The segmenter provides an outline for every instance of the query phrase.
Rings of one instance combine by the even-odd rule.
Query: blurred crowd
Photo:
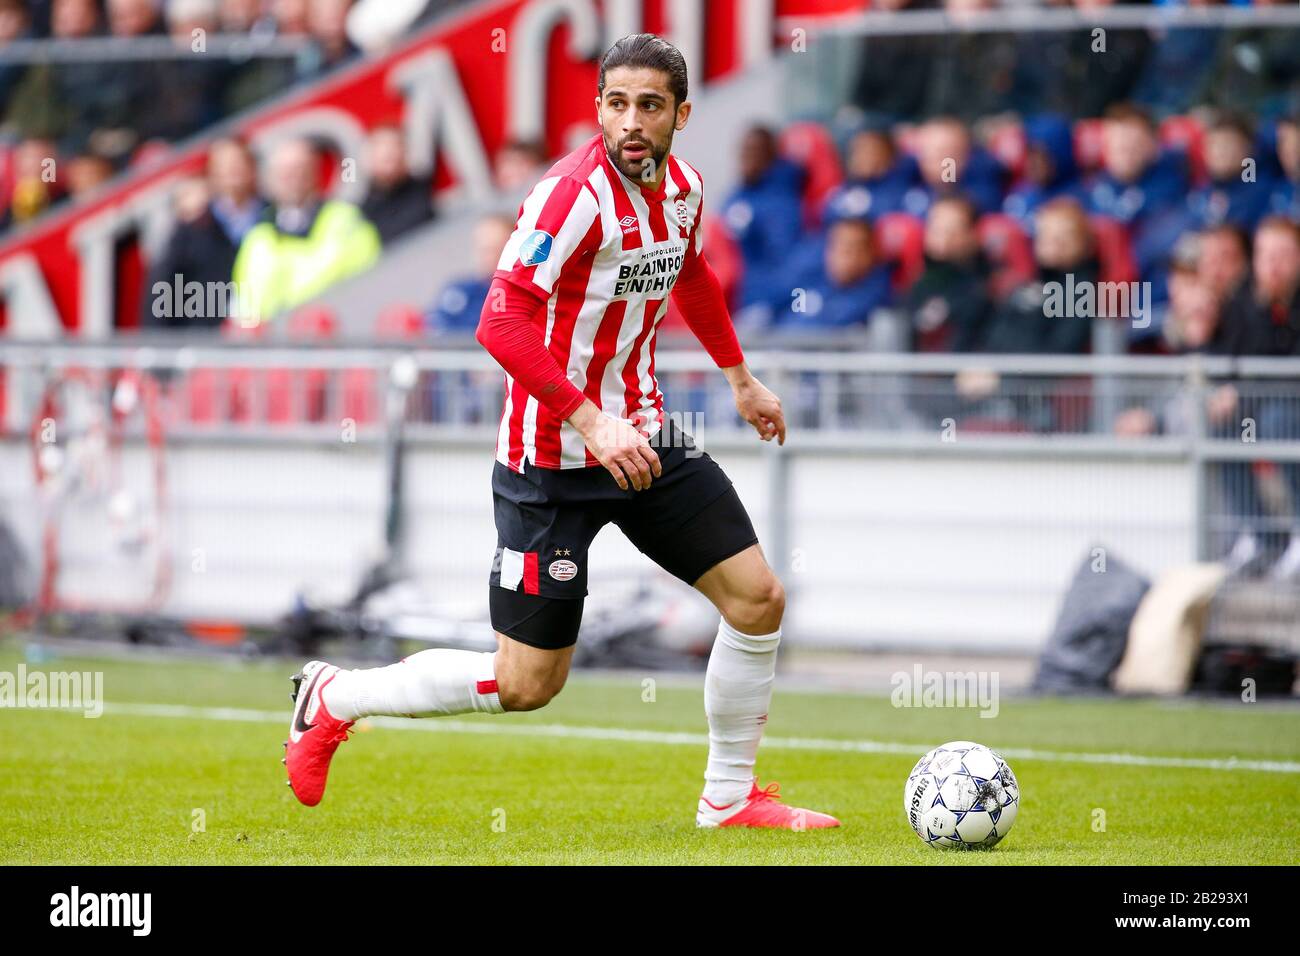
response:
[[[1053,112],[1076,118],[1099,116],[1112,103],[1130,100],[1162,114],[1184,112],[1194,105],[1207,104],[1238,111],[1271,114],[1285,107],[1300,73],[1300,47],[1295,29],[1270,26],[1220,30],[1207,21],[1200,24],[1156,29],[1107,27],[1072,31],[1039,28],[1021,33],[993,33],[956,30],[925,36],[881,35],[862,39],[854,98],[863,109],[895,118],[948,114],[970,121],[1004,111],[1026,114]],[[945,10],[955,17],[1024,4],[991,0],[872,0],[875,10]],[[1157,0],[1147,3],[1124,1],[1124,8],[1285,5],[1275,0]],[[1038,7],[1078,10],[1083,19],[1118,4],[1111,0],[1043,0]]]
[[[1256,129],[1235,114],[1214,111],[1155,120],[1136,104],[1118,103],[1100,119],[1073,122],[1052,114],[997,119],[981,142],[961,119],[945,115],[914,125],[863,124],[836,143],[828,129],[800,123],[780,133],[761,127],[749,130],[739,148],[740,185],[721,205],[720,216],[741,251],[743,269],[733,282],[739,323],[774,330],[864,328],[882,306],[904,311],[910,330],[901,347],[919,351],[1079,353],[1091,350],[1091,314],[1053,316],[1045,306],[1044,287],[1137,281],[1144,285],[1125,324],[1132,351],[1300,354],[1300,116],[1290,115]]]
[[[1214,110],[1156,120],[1138,105],[1118,102],[1099,119],[1072,122],[1054,114],[999,118],[974,130],[955,116],[940,116],[918,124],[861,123],[837,136],[830,126],[800,121],[779,131],[756,125],[740,139],[737,156],[738,185],[705,215],[706,249],[726,291],[737,325],[747,332],[813,338],[826,332],[871,331],[883,315],[903,321],[874,346],[906,351],[1077,354],[1093,350],[1095,317],[1119,319],[1131,352],[1168,354],[1299,355],[1300,334],[1300,112],[1254,127],[1238,115]],[[479,272],[454,283],[428,316],[433,329],[472,327],[496,257],[484,254]],[[1093,308],[1055,313],[1045,303],[1054,284],[1063,291],[1124,283],[1128,313],[1105,315],[1103,294]],[[478,228],[483,245],[497,244],[510,223],[491,215]]]
[[[278,93],[351,61],[361,53],[360,45],[392,39],[392,33],[439,14],[461,0],[424,0],[423,3],[396,5],[385,12],[384,0],[0,0],[0,56],[15,40],[97,41],[131,50],[133,41],[169,42],[180,55],[174,57],[153,56],[138,42],[130,59],[109,58],[91,51],[81,58],[0,61],[0,230],[30,221],[61,199],[85,195],[115,173],[148,162],[171,144]],[[206,48],[212,37],[289,41],[290,52],[273,56],[255,53],[256,41],[241,53],[214,52]],[[401,23],[391,21],[396,6],[401,6]]]
[[[150,256],[141,297],[140,327],[170,331],[254,328],[313,299],[330,286],[371,267],[388,246],[436,217],[431,176],[413,174],[407,164],[407,145],[401,128],[383,123],[370,131],[360,160],[369,188],[358,205],[328,195],[338,164],[310,139],[288,139],[270,149],[262,169],[248,144],[234,138],[218,139],[210,148],[204,173],[180,181],[174,193],[175,226],[161,247]],[[453,283],[440,298],[432,326],[443,331],[473,331],[489,283],[477,275]],[[533,143],[509,142],[495,156],[496,186],[505,194],[515,194],[535,182],[544,168],[544,151]],[[479,272],[489,275],[514,223],[506,217],[490,216],[476,228],[473,240]],[[420,333],[420,315],[379,321]],[[328,328],[311,330],[325,313],[317,311],[305,330],[311,334],[333,333],[333,319],[324,320]],[[190,295],[187,290],[222,290],[223,298]]]

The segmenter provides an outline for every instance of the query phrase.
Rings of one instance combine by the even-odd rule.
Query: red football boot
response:
[[[773,783],[760,791],[755,777],[748,797],[725,806],[716,806],[703,797],[699,801],[696,821],[698,827],[743,827],[799,830],[840,827],[840,823],[836,818],[814,811],[789,806],[779,801],[779,784]]]
[[[290,787],[300,802],[307,806],[316,806],[323,798],[330,762],[339,744],[346,740],[355,721],[340,721],[329,713],[321,695],[324,688],[339,671],[338,667],[319,661],[307,663],[301,673],[292,677],[295,687],[292,696],[295,702],[284,759],[288,772]]]

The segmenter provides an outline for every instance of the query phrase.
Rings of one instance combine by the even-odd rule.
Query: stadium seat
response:
[[[376,339],[383,341],[414,341],[420,339],[425,331],[423,314],[411,304],[400,303],[384,308],[379,314],[376,320],[374,332]]]
[[[1024,126],[1019,122],[999,122],[992,131],[987,142],[987,149],[993,156],[1009,173],[1013,182],[1018,181],[1023,172],[1027,151],[1027,141]]]
[[[1105,216],[1091,216],[1090,220],[1094,233],[1100,269],[1100,281],[1105,282],[1128,282],[1137,281],[1139,274],[1129,233],[1120,222]]]
[[[309,305],[295,311],[288,317],[287,332],[289,338],[295,341],[306,342],[326,340],[333,338],[337,331],[338,319],[333,310],[325,306]]]
[[[247,422],[251,420],[256,376],[251,368],[195,368],[188,372],[180,386],[183,391],[187,420],[194,425],[214,425],[226,422]],[[265,338],[265,325],[247,327],[232,317],[221,326],[220,336],[227,341],[256,341]]]
[[[737,295],[744,274],[745,264],[740,248],[723,220],[706,214],[702,221],[704,241],[703,247],[709,264],[716,275],[722,288],[724,298],[730,308],[734,309]],[[670,299],[668,311],[659,327],[661,331],[678,332],[687,332],[688,328],[675,303]]]
[[[987,434],[1022,434],[1029,431],[1028,426],[1017,418],[977,415],[963,417],[960,420],[960,427],[963,433]]]
[[[1095,118],[1077,120],[1073,126],[1075,158],[1082,172],[1087,173],[1101,167],[1104,133],[1104,120]]]
[[[272,424],[288,424],[306,421],[314,422],[323,420],[328,398],[330,371],[325,369],[268,369],[264,374],[262,383],[265,389],[265,420]],[[337,315],[326,306],[309,305],[290,314],[286,321],[286,332],[289,339],[295,342],[314,342],[327,341],[335,336],[338,325]]]
[[[977,228],[981,248],[992,266],[991,292],[995,298],[1004,297],[1020,284],[1029,280],[1034,275],[1035,265],[1031,241],[1023,229],[1013,217],[998,213],[990,213],[980,218]]]
[[[339,373],[339,386],[341,394],[341,416],[359,425],[372,424],[380,419],[382,401],[379,384],[382,377],[372,368],[347,368]],[[385,308],[377,316],[374,329],[375,340],[382,342],[415,342],[422,338],[425,331],[424,318],[421,312],[410,304],[398,303]]]
[[[812,122],[796,122],[786,127],[780,135],[780,149],[784,156],[802,167],[807,172],[802,202],[805,227],[811,228],[817,226],[825,198],[844,180],[838,152],[831,134],[823,124]]]
[[[1193,186],[1203,185],[1208,179],[1204,153],[1204,130],[1198,119],[1190,116],[1171,116],[1162,121],[1159,127],[1159,140],[1164,147],[1181,150],[1186,155],[1188,170]]]
[[[921,274],[924,268],[924,223],[918,218],[906,213],[889,213],[879,217],[875,224],[875,236],[876,244],[882,258],[893,266],[892,278],[895,291],[900,292],[910,287]]]

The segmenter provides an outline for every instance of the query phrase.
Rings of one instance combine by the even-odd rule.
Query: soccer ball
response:
[[[1012,770],[1000,755],[986,747],[970,741],[954,741],[933,749],[921,757],[908,776],[904,793],[904,810],[909,823],[920,839],[931,846],[962,849],[991,848],[1009,832],[1017,816],[1020,798],[1019,786]]]

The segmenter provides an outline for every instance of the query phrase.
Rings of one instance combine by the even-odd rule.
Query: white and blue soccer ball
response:
[[[908,776],[904,794],[904,808],[909,824],[923,842],[935,847],[965,849],[988,848],[998,843],[1010,830],[1018,814],[1020,791],[1014,774],[1002,756],[982,745],[968,741],[954,741],[935,748],[921,757]]]

